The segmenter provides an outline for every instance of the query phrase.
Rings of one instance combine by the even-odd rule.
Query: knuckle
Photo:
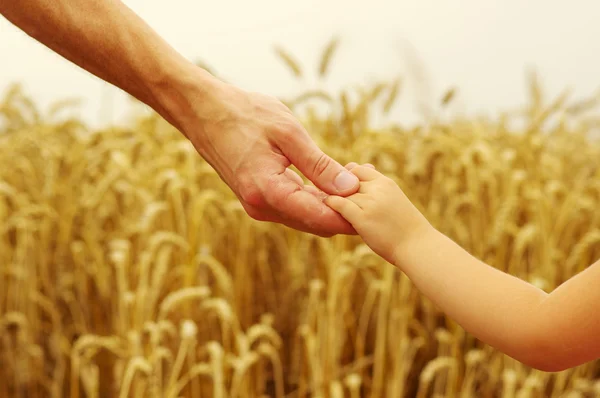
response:
[[[271,133],[277,134],[279,136],[286,139],[291,139],[299,137],[302,133],[302,129],[294,119],[285,115],[274,122],[271,127]]]
[[[281,124],[280,131],[281,137],[286,140],[293,141],[297,141],[302,135],[302,130],[296,125],[293,123],[285,122]]]
[[[324,174],[326,170],[330,167],[333,161],[331,158],[324,153],[320,153],[313,164],[313,169],[312,171],[314,176],[320,176]]]
[[[283,112],[284,114],[291,115],[293,114],[289,106],[281,100],[275,99],[275,103],[274,104],[275,108]]]
[[[379,186],[380,188],[384,188],[387,189],[391,188],[396,185],[395,181],[390,178],[386,176],[385,176],[378,178]]]
[[[389,190],[398,190],[399,188],[399,187],[398,183],[394,180],[390,178],[387,178],[386,185]]]
[[[367,197],[369,198],[365,198],[365,200],[362,205],[363,210],[362,213],[363,214],[368,216],[373,214],[374,210],[375,212],[377,208],[377,203],[375,199],[371,197]]]

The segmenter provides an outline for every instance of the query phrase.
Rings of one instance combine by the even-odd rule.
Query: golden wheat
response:
[[[0,102],[0,364],[0,397],[124,397],[374,397],[521,397],[596,396],[600,393],[599,364],[595,362],[555,374],[534,371],[477,341],[420,295],[407,278],[369,250],[357,237],[320,238],[248,218],[233,194],[183,136],[154,114],[138,118],[131,125],[92,131],[82,122],[59,113],[71,103],[59,103],[44,113],[15,85]],[[322,149],[341,162],[370,162],[395,180],[433,224],[479,258],[550,291],[600,257],[600,145],[586,136],[599,120],[587,115],[599,97],[570,102],[566,94],[548,102],[537,78],[532,75],[529,107],[493,121],[484,118],[460,119],[413,128],[396,125],[375,130],[371,127],[372,110],[388,111],[398,96],[401,80],[345,91],[338,96],[316,90],[287,101]],[[324,51],[319,70],[324,76],[337,44],[334,39]],[[286,52],[277,52],[299,77],[302,71]],[[448,90],[441,102],[449,103],[457,90]],[[324,117],[314,110],[325,102],[328,112]],[[512,127],[517,120],[526,122],[519,128]]]

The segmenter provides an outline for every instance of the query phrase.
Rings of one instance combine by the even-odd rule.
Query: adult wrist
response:
[[[154,109],[163,117],[189,139],[193,139],[189,135],[189,126],[201,129],[203,123],[207,121],[216,102],[225,84],[203,69],[189,62],[183,62],[175,67],[171,68],[159,79],[155,79],[151,84],[151,91],[155,104]]]

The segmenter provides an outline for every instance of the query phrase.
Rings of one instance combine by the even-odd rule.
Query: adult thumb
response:
[[[323,152],[306,133],[297,135],[292,139],[287,139],[278,144],[279,148],[292,164],[296,166],[301,173],[314,183],[316,187],[328,194],[335,195],[346,196],[355,193],[359,187],[359,181],[357,177],[332,158]]]

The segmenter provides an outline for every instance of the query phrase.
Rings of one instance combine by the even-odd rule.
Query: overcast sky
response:
[[[450,86],[458,86],[460,110],[493,112],[522,104],[525,94],[525,73],[528,67],[537,67],[550,94],[557,95],[563,88],[571,87],[576,95],[589,95],[600,87],[600,2],[592,0],[556,1],[528,0],[382,1],[305,0],[301,1],[261,0],[252,1],[228,0],[201,2],[186,0],[127,0],[127,4],[143,18],[179,51],[192,60],[203,59],[225,78],[247,89],[278,95],[287,95],[315,86],[317,64],[322,48],[332,36],[338,35],[342,40],[326,87],[333,90],[378,79],[390,79],[400,74],[407,80],[404,98],[392,115],[398,121],[414,121],[416,101],[435,101]],[[2,94],[10,83],[20,81],[41,106],[69,97],[84,98],[83,116],[92,123],[111,122],[120,117],[126,104],[119,92],[47,50],[0,17],[0,89]],[[276,44],[284,46],[299,59],[310,75],[303,83],[296,82],[274,55],[273,48]]]

